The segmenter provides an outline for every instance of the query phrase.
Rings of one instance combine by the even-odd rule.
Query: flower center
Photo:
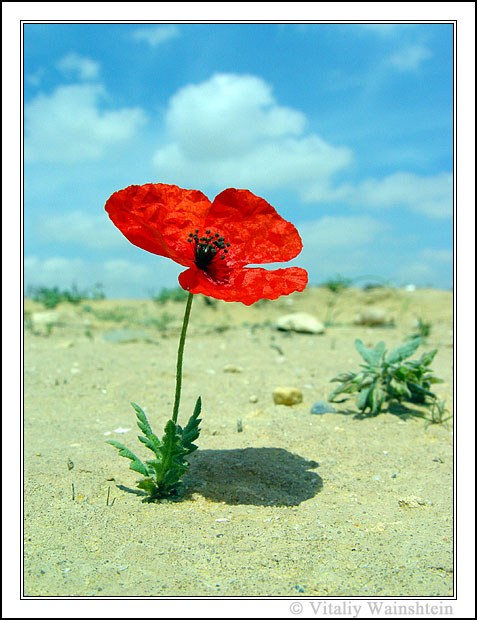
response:
[[[205,230],[205,236],[199,237],[198,235],[199,231],[197,228],[194,233],[190,233],[187,241],[193,244],[195,258],[195,262],[198,268],[207,271],[207,267],[211,264],[214,259],[225,259],[226,255],[228,252],[227,248],[230,247],[230,243],[226,242],[224,237],[219,235],[219,233],[213,233],[209,230]]]

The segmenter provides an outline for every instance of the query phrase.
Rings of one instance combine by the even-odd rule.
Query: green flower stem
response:
[[[179,344],[177,361],[176,382],[175,398],[172,419],[172,420],[176,425],[179,409],[182,379],[182,369],[183,355],[186,335],[191,309],[193,294],[189,292],[186,304],[181,334]]]

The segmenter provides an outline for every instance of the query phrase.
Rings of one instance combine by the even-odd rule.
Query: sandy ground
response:
[[[160,306],[151,301],[107,300],[56,307],[53,325],[32,324],[33,313],[46,311],[38,304],[25,301],[24,378],[24,596],[449,596],[453,594],[453,425],[428,425],[411,410],[360,418],[353,400],[335,405],[337,413],[310,415],[310,407],[318,400],[325,400],[335,385],[328,382],[341,371],[356,370],[361,360],[352,343],[359,337],[369,346],[385,339],[389,349],[399,344],[412,330],[416,317],[433,323],[431,334],[419,352],[439,347],[431,368],[445,381],[434,388],[452,410],[453,370],[452,293],[432,290],[375,289],[368,292],[350,288],[338,296],[323,288],[310,288],[303,293],[250,307],[219,302],[211,307],[200,297],[194,301],[185,354],[180,423],[186,423],[200,394],[203,402],[202,429],[180,501],[143,504],[137,496],[120,490],[117,485],[133,486],[138,476],[105,440],[115,438],[141,456],[150,457],[136,438],[135,414],[129,403],[134,400],[146,410],[153,430],[159,435],[171,413],[175,381],[176,350],[184,303],[172,302]],[[334,322],[321,336],[276,331],[275,318],[293,311],[305,311]],[[352,316],[369,307],[386,308],[395,327],[354,326]],[[293,406],[275,405],[271,395],[277,386],[295,386],[303,392],[303,403]],[[116,344],[102,340],[107,331],[127,328],[144,331],[142,341]],[[239,372],[224,371],[232,363]]]

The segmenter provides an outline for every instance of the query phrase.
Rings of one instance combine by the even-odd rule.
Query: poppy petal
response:
[[[298,255],[302,248],[302,242],[299,234],[294,225],[283,219],[269,203],[247,190],[229,188],[217,195],[212,204],[204,223],[205,227],[216,230],[225,237],[226,241],[231,243],[228,252],[228,261],[230,265],[258,264],[289,261]]]
[[[194,253],[187,240],[188,234],[198,228],[202,228],[204,220],[211,207],[209,199],[199,190],[186,190],[174,185],[158,184],[147,184],[141,186],[133,185],[114,193],[106,203],[105,208],[113,222],[131,243],[149,252],[172,259],[180,264],[188,267],[194,264]]]
[[[218,299],[226,301],[240,301],[246,305],[250,305],[261,299],[268,299],[273,300],[282,295],[286,295],[296,291],[303,291],[307,285],[308,277],[306,270],[296,267],[273,270],[269,270],[261,268],[246,268],[232,269],[229,273],[227,282],[216,282],[201,270],[193,267],[179,274],[179,284],[186,290],[194,294],[200,293]]]

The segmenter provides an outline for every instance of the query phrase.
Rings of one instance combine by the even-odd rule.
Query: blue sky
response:
[[[176,286],[181,267],[131,245],[112,224],[103,209],[110,194],[133,183],[161,182],[202,190],[210,199],[227,187],[246,188],[269,201],[280,214],[297,226],[305,245],[301,255],[291,263],[307,268],[312,285],[340,274],[351,279],[369,273],[396,284],[452,288],[453,226],[453,28],[451,24],[145,24],[24,24],[24,286],[88,287],[100,282],[109,297],[146,297],[164,287]]]

